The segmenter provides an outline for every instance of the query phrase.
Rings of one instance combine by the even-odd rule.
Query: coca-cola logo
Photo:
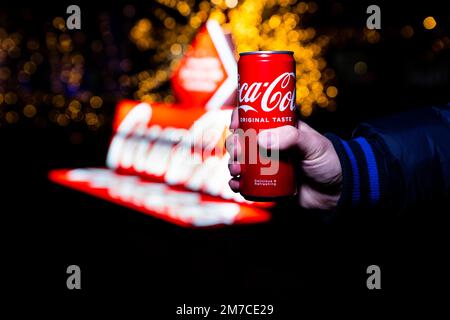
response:
[[[285,72],[271,82],[254,82],[250,84],[245,82],[246,83],[239,84],[238,90],[239,96],[239,108],[246,112],[250,110],[252,111],[259,112],[251,104],[255,103],[258,99],[261,99],[260,103],[261,109],[265,112],[270,112],[278,108],[281,112],[289,108],[292,112],[295,108],[295,83],[292,91],[281,90],[287,88],[291,81],[295,81],[295,73],[291,72]]]
[[[228,185],[228,181],[231,177],[227,169],[229,156],[224,149],[223,137],[231,115],[231,110],[212,110],[205,113],[193,123],[189,130],[167,126],[162,127],[157,124],[151,123],[152,116],[156,112],[148,103],[140,103],[127,114],[120,124],[111,142],[106,161],[109,168],[116,170],[130,170],[143,176],[157,177],[172,185],[182,185],[188,189],[196,191],[202,191],[208,194],[245,203],[244,198],[239,194],[232,192]]]

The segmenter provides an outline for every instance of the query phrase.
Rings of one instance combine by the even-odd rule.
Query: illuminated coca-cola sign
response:
[[[209,110],[218,109],[225,105],[234,105],[236,95],[237,83],[237,67],[234,55],[231,41],[228,36],[224,34],[219,24],[214,20],[210,20],[202,27],[171,77],[171,83],[173,92],[179,104],[189,107],[203,107]]]
[[[196,109],[187,110],[182,106],[153,105],[131,101],[123,101],[117,107],[114,133],[106,159],[107,168],[64,169],[51,171],[50,179],[56,182],[140,211],[182,226],[202,227],[267,221],[270,217],[267,209],[271,204],[256,204],[245,200],[241,195],[232,192],[228,185],[230,177],[227,167],[228,155],[223,148],[231,109],[206,111]]]
[[[200,115],[197,120],[186,119],[193,112],[179,107],[173,110],[173,115],[165,119],[164,123],[152,121],[152,115],[163,111],[167,106],[155,104],[153,107],[146,103],[140,103],[133,108],[125,115],[112,139],[106,161],[109,168],[128,174],[133,174],[166,182],[171,185],[179,185],[195,191],[200,191],[212,195],[241,202],[245,201],[240,195],[232,192],[227,184],[230,177],[227,167],[229,156],[224,149],[224,144],[231,110],[213,110]],[[171,122],[172,117],[182,117],[191,126],[187,128],[175,127]]]
[[[117,106],[113,123],[113,133],[104,168],[63,169],[50,171],[49,177],[52,181],[185,227],[204,227],[235,224],[263,222],[271,219],[267,208],[273,204],[257,204],[247,201],[239,194],[233,193],[227,184],[230,177],[227,167],[229,159],[224,147],[232,108],[225,103],[235,96],[237,85],[236,63],[228,42],[217,23],[209,20],[194,41],[192,47],[172,77],[171,83],[178,100],[176,104],[145,103],[125,100],[120,102]]]

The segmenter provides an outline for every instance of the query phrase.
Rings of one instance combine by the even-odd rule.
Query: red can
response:
[[[297,190],[296,168],[293,163],[292,158],[289,154],[261,148],[257,145],[257,134],[262,130],[288,125],[297,126],[297,114],[295,102],[295,62],[292,51],[256,51],[240,53],[240,58],[238,64],[238,103],[239,127],[243,136],[241,141],[243,154],[241,159],[240,192],[247,199],[257,201],[273,201],[278,199],[295,195]]]

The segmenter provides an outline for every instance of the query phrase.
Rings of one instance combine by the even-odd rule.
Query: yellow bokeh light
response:
[[[302,14],[306,12],[308,9],[308,5],[304,2],[299,2],[301,3],[297,4],[296,9],[298,12],[298,13]]]
[[[174,55],[180,55],[182,52],[182,46],[179,44],[178,43],[174,43],[170,48],[171,53]]]
[[[72,100],[69,104],[69,108],[71,108],[73,110],[78,110],[78,112],[81,108],[81,103],[77,100]]]
[[[364,33],[367,41],[372,44],[379,42],[380,38],[380,34],[379,32],[375,30],[371,30],[365,29]]]
[[[160,81],[164,81],[167,80],[168,75],[166,71],[162,70],[158,70],[156,73],[156,79]]]
[[[19,119],[19,115],[14,111],[8,111],[5,116],[6,121],[10,124],[16,123]]]
[[[60,94],[53,97],[52,102],[55,107],[59,108],[63,107],[65,103],[65,99],[63,95]]]
[[[29,74],[33,74],[36,70],[36,66],[34,62],[30,61],[25,63],[24,68],[25,73]]]
[[[423,21],[423,25],[425,29],[430,30],[435,28],[437,24],[436,20],[431,16],[427,16]]]
[[[272,16],[269,20],[269,26],[273,29],[277,28],[280,24],[281,22],[281,18],[277,15]]]
[[[34,105],[28,105],[24,107],[23,112],[26,117],[30,118],[34,116],[37,112],[37,111]]]
[[[152,22],[148,19],[144,18],[144,19],[139,20],[131,30],[130,33],[130,39],[135,42],[139,50],[147,50],[155,46],[155,42],[153,38],[152,29]]]
[[[4,102],[5,100],[6,104],[12,105],[16,103],[18,98],[17,99],[17,95],[13,92],[7,92],[4,97]]]
[[[308,11],[309,13],[313,13],[317,11],[318,7],[318,5],[314,2],[309,2],[308,5]]]
[[[303,107],[302,107],[300,111],[301,111],[301,114],[305,117],[307,117],[311,115],[312,111],[312,110],[311,106],[305,106]]]
[[[96,109],[101,107],[103,103],[103,102],[102,98],[98,96],[93,96],[92,98],[91,96],[90,103],[91,107]]]
[[[61,17],[57,17],[53,19],[53,24],[54,28],[61,30],[64,30],[66,26],[65,20]]]
[[[164,19],[164,26],[169,29],[173,29],[176,25],[176,24],[175,20],[171,17],[166,17],[168,18]]]
[[[363,75],[367,73],[367,69],[368,67],[366,63],[362,61],[358,61],[354,66],[354,69],[355,73],[359,75]]]
[[[200,26],[202,22],[202,21],[199,16],[194,16],[190,18],[189,23],[191,27],[195,29],[199,27],[200,27]]]
[[[92,126],[94,126],[98,124],[98,117],[95,113],[89,112],[91,113],[87,113],[85,117],[85,122],[86,120],[87,125]]]
[[[130,38],[140,50],[156,49],[151,58],[155,63],[160,63],[161,69],[132,75],[119,81],[122,86],[138,86],[137,90],[133,94],[134,99],[144,99],[149,102],[161,99],[167,102],[173,100],[169,96],[170,92],[156,92],[177,66],[184,51],[189,49],[189,43],[201,25],[208,19],[216,20],[226,32],[231,34],[237,53],[245,51],[268,50],[288,50],[293,51],[296,62],[296,103],[299,107],[303,116],[309,116],[313,111],[316,105],[323,107],[335,106],[332,96],[337,94],[337,89],[329,89],[328,81],[334,78],[334,71],[328,67],[323,55],[326,48],[330,41],[330,37],[325,35],[317,35],[315,28],[302,26],[304,16],[316,12],[319,8],[316,2],[298,2],[294,0],[220,0],[202,1],[197,5],[191,0],[176,1],[172,0],[156,0],[159,4],[175,9],[182,15],[186,17],[186,23],[179,23],[173,24],[169,12],[162,9],[155,10],[155,17],[163,22],[165,28],[164,45],[159,45],[160,41],[152,30],[152,23],[147,19],[141,19],[133,27],[130,32]],[[380,40],[380,34],[376,32],[364,34],[368,41],[374,43]]]
[[[302,115],[306,117],[310,115],[314,105],[320,103],[324,107],[330,103],[324,93],[324,87],[322,83],[332,78],[334,74],[326,79],[323,78],[322,71],[326,66],[326,62],[321,56],[329,40],[327,36],[321,36],[316,39],[316,30],[312,28],[304,28],[300,23],[303,13],[317,11],[317,4],[312,2],[307,3],[303,2],[299,3],[292,12],[283,10],[283,6],[288,5],[288,1],[258,0],[247,0],[228,12],[230,29],[238,52],[261,50],[290,50],[294,52],[294,57],[297,63],[296,68],[297,79],[296,84],[296,103],[300,105]],[[273,12],[267,15],[269,9]],[[281,8],[276,7],[277,2]]]
[[[334,86],[329,86],[326,91],[327,96],[331,98],[335,98],[336,97],[338,93],[338,89]]]
[[[225,0],[225,3],[228,8],[233,8],[237,6],[238,2],[238,0]]]
[[[58,125],[63,126],[67,126],[70,122],[70,120],[68,116],[64,114],[59,114],[56,119],[56,123],[57,121]]]
[[[177,5],[177,8],[181,15],[186,16],[190,14],[191,10],[191,9],[188,4],[184,1],[180,1]]]

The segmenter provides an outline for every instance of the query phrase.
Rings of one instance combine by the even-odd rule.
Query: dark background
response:
[[[163,319],[173,317],[178,304],[275,303],[276,313],[283,318],[292,313],[301,314],[310,299],[320,304],[319,313],[334,301],[342,301],[341,307],[366,306],[373,310],[386,305],[413,309],[421,306],[426,298],[445,298],[444,291],[448,283],[448,202],[436,203],[405,212],[361,212],[328,224],[322,221],[317,212],[307,212],[289,204],[279,206],[269,224],[206,230],[184,229],[51,183],[46,179],[50,169],[103,165],[111,133],[110,126],[116,100],[132,95],[130,91],[117,89],[110,95],[101,72],[109,66],[96,56],[86,58],[87,85],[92,92],[104,93],[104,124],[95,130],[79,125],[61,127],[49,121],[44,125],[24,119],[13,125],[2,122],[0,129],[0,202],[2,246],[5,253],[3,261],[4,292],[15,301],[46,301],[40,307],[62,300],[69,306],[80,306],[107,298],[115,307],[131,298],[136,305],[145,307],[149,315],[159,312]],[[333,131],[347,138],[356,124],[367,119],[409,109],[450,102],[449,47],[433,52],[433,42],[450,34],[450,12],[443,1],[409,2],[378,2],[382,10],[381,40],[375,44],[337,37],[329,47],[325,58],[336,73],[335,84],[339,89],[336,112],[318,108],[306,121],[322,132]],[[96,4],[81,1],[83,29],[88,41],[98,37],[98,16],[106,12],[110,17],[119,55],[131,57],[137,68],[148,63],[145,55],[125,45],[130,22],[122,16],[123,3]],[[365,24],[368,2],[319,1],[319,11],[304,22],[315,27],[319,34],[333,34],[345,29],[361,31]],[[24,33],[39,34],[56,15],[65,16],[66,3],[47,4],[37,3],[3,2],[0,6],[1,26],[9,30],[23,29]],[[380,265],[382,273],[382,291],[369,291],[366,287],[366,267],[372,264]],[[82,291],[66,290],[66,267],[72,264],[80,265],[82,272]],[[150,2],[136,5],[138,16],[150,15],[157,4]],[[421,22],[430,14],[438,20],[438,27],[426,31]],[[401,38],[399,31],[405,23],[414,27],[413,39]],[[364,60],[369,68],[362,77],[354,73],[354,63]],[[30,87],[49,80],[45,70]],[[332,14],[339,2],[339,15]],[[435,299],[435,306],[439,306],[441,299]],[[407,305],[398,304],[405,298]]]

